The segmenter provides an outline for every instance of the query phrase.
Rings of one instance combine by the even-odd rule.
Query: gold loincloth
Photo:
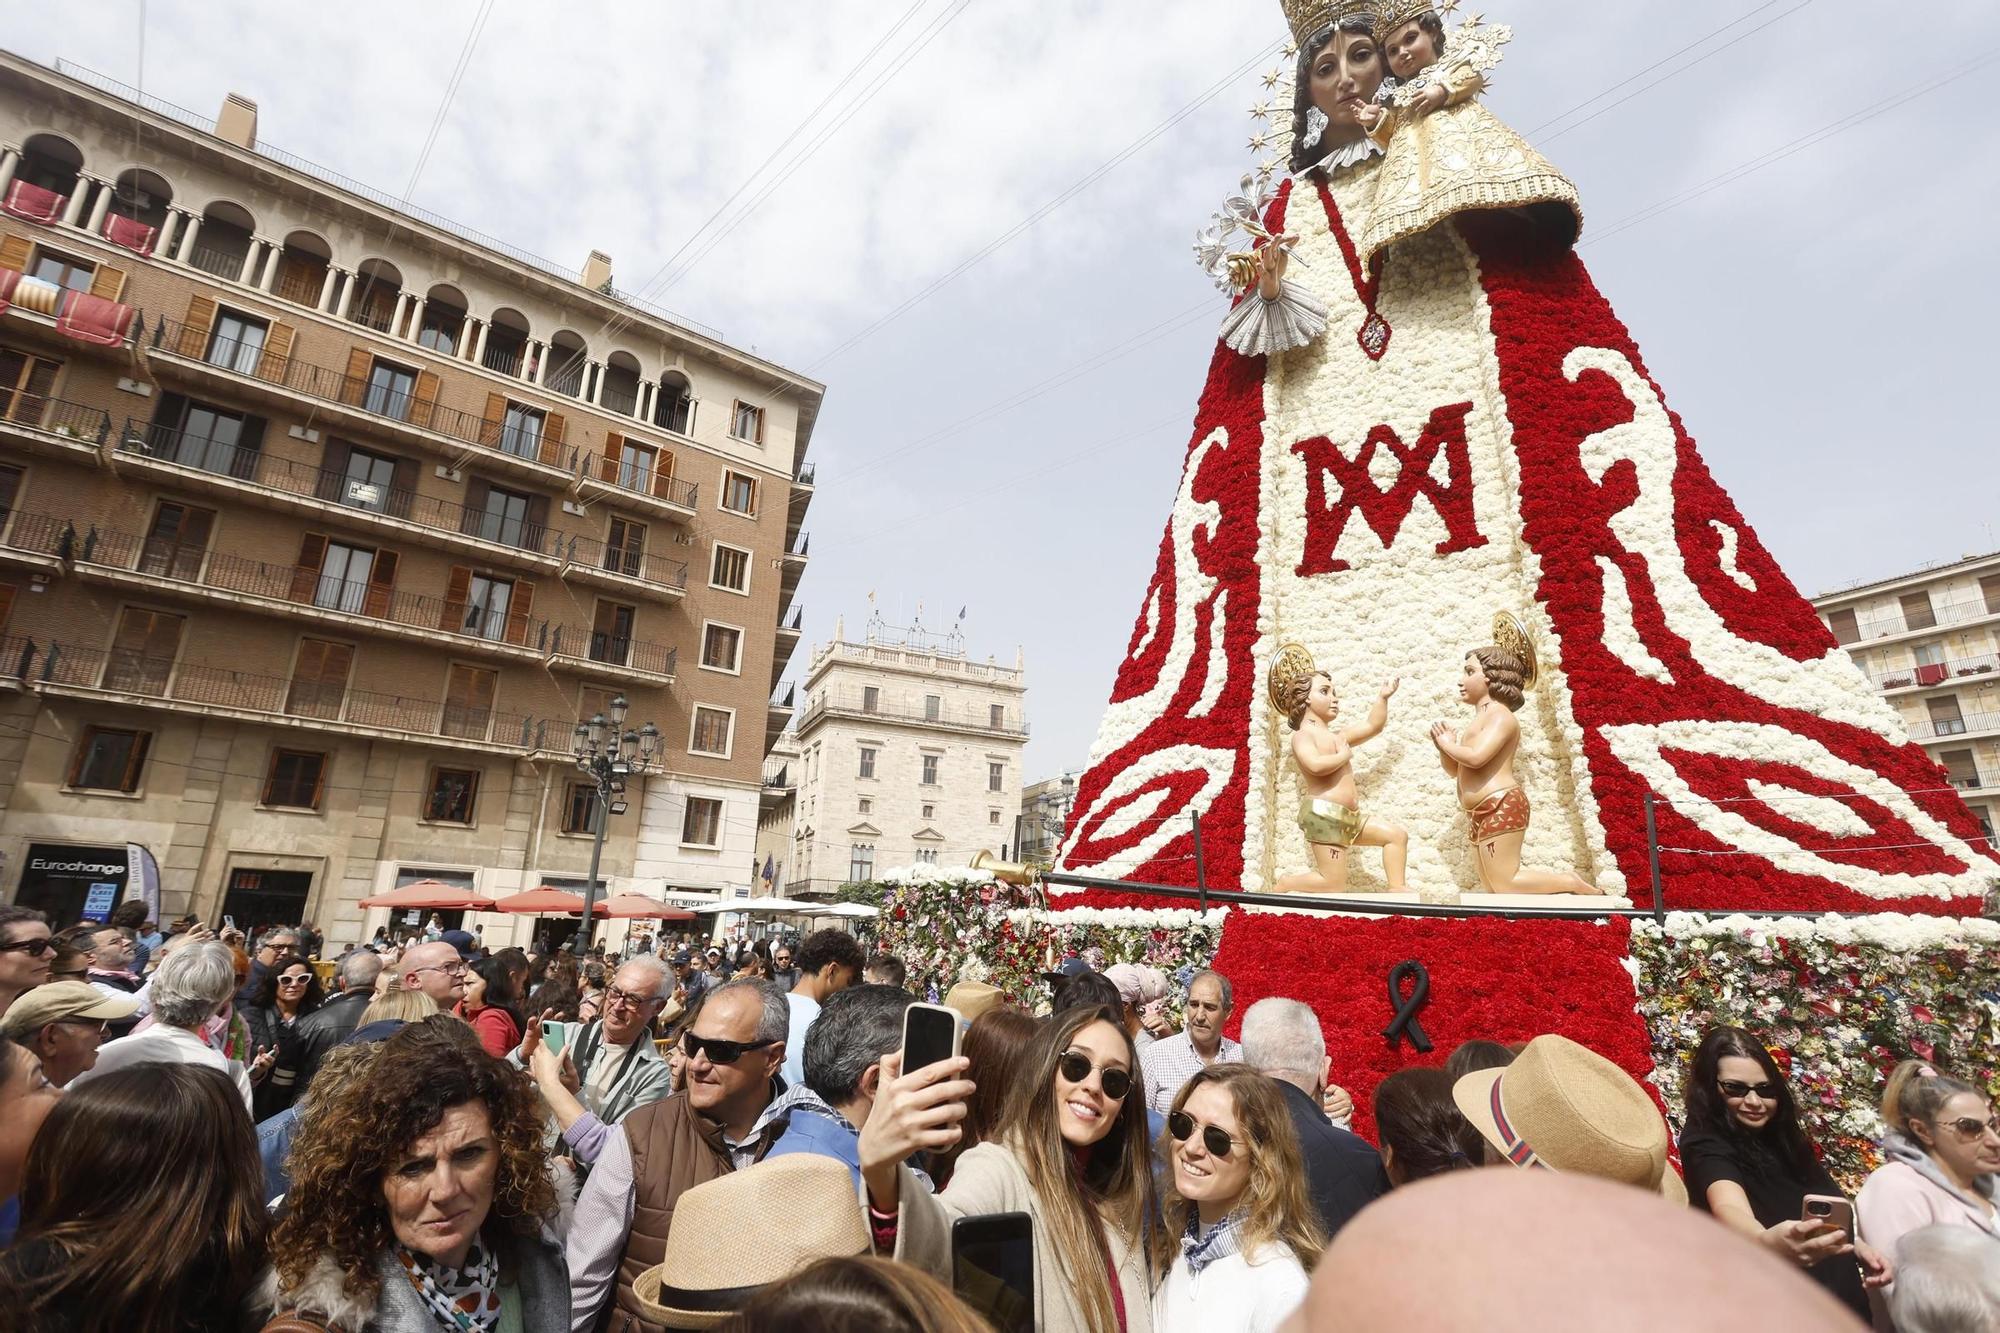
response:
[[[1530,811],[1529,802],[1524,790],[1517,785],[1490,794],[1468,811],[1473,831],[1473,842],[1482,841],[1508,833],[1525,831],[1529,825]]]
[[[1342,847],[1350,846],[1360,837],[1366,826],[1366,818],[1359,811],[1327,799],[1301,795],[1297,822],[1307,841],[1312,844]]]

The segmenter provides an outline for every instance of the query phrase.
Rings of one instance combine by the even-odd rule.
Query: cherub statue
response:
[[[1347,892],[1347,849],[1354,846],[1382,847],[1388,891],[1404,892],[1408,838],[1405,829],[1380,817],[1360,814],[1353,765],[1353,748],[1377,736],[1386,724],[1388,702],[1401,682],[1397,678],[1382,686],[1366,718],[1356,726],[1334,727],[1339,705],[1330,677],[1316,667],[1307,649],[1290,643],[1276,653],[1269,672],[1270,697],[1275,708],[1284,714],[1293,732],[1292,753],[1299,777],[1299,825],[1310,847],[1315,870],[1283,877],[1273,888],[1279,893],[1338,894]]]
[[[1596,893],[1602,892],[1572,872],[1523,867],[1519,860],[1530,818],[1529,801],[1514,772],[1513,761],[1521,735],[1514,715],[1538,676],[1535,650],[1522,623],[1504,611],[1494,619],[1495,644],[1471,650],[1466,656],[1459,685],[1460,696],[1476,710],[1470,724],[1457,733],[1441,720],[1430,731],[1445,771],[1456,779],[1459,802],[1468,815],[1481,880],[1488,893]]]

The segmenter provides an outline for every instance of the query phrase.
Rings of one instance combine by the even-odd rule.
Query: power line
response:
[[[490,16],[494,0],[481,0],[445,89],[439,106],[402,194],[404,201],[409,200],[433,150],[456,94],[468,69],[472,56]]]

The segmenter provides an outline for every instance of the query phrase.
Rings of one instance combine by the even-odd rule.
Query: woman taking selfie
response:
[[[1115,1010],[1082,1007],[1052,1017],[1029,1043],[997,1135],[959,1156],[948,1188],[929,1195],[904,1163],[914,1152],[946,1149],[955,1142],[974,1085],[962,1076],[969,1062],[962,1056],[903,1075],[900,1051],[882,1061],[882,1088],[860,1137],[859,1153],[877,1247],[942,1279],[951,1276],[951,1222],[963,1216],[1013,1212],[1030,1214],[1034,1249],[1036,1328],[1044,1333],[1149,1333],[1152,1272],[1144,1242],[1148,1225],[1158,1226],[1143,1096],[1135,1052]]]
[[[1865,1289],[1888,1285],[1890,1267],[1870,1245],[1854,1237],[1852,1223],[1840,1225],[1806,1213],[1808,1195],[1836,1200],[1835,1215],[1852,1212],[1800,1126],[1793,1095],[1764,1045],[1745,1030],[1724,1026],[1709,1031],[1696,1052],[1684,1092],[1685,1122],[1679,1145],[1690,1202],[1800,1268],[1866,1322],[1871,1315]]]
[[[1172,1171],[1164,1201],[1165,1225],[1153,1231],[1154,1263],[1167,1272],[1151,1303],[1155,1333],[1272,1333],[1304,1300],[1309,1269],[1327,1245],[1309,1196],[1295,1130],[1282,1095],[1269,1077],[1242,1064],[1216,1064],[1204,1068],[1182,1086],[1167,1117],[1167,1146]]]

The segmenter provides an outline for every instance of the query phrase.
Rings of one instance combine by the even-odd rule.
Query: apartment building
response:
[[[1812,603],[1835,637],[1900,714],[1911,735],[1941,767],[1991,839],[2000,820],[2000,553],[1971,557],[1824,594]]]
[[[232,93],[214,121],[67,65],[55,70],[0,52],[0,895],[71,917],[143,888],[167,915],[317,921],[338,941],[373,924],[355,904],[372,892],[430,878],[498,895],[543,883],[582,887],[598,819],[608,818],[603,870],[613,890],[731,892],[748,884],[767,748],[792,717],[776,687],[797,640],[811,475],[805,459],[823,387],[618,292],[603,254],[569,271],[257,142],[255,105]],[[605,814],[571,762],[576,727],[620,698],[662,734],[656,772],[630,782],[624,813]]]
[[[1019,832],[1017,839],[1017,859],[1052,866],[1064,839],[1080,772],[1069,771],[1027,785],[1022,791]]]
[[[962,637],[888,626],[873,616],[860,643],[844,640],[844,618],[837,621],[834,639],[813,651],[804,685],[804,706],[798,720],[791,866],[783,892],[790,897],[829,897],[845,884],[865,881],[888,869],[917,863],[963,864],[982,849],[1005,857],[1013,851],[1021,802],[1021,756],[1027,738],[1025,669],[1019,653],[1012,667],[969,659]]]
[[[803,755],[796,732],[788,730],[776,739],[765,762],[759,825],[755,847],[756,877],[752,892],[760,896],[789,896],[789,882],[797,868],[794,864],[798,777],[803,765]]]

